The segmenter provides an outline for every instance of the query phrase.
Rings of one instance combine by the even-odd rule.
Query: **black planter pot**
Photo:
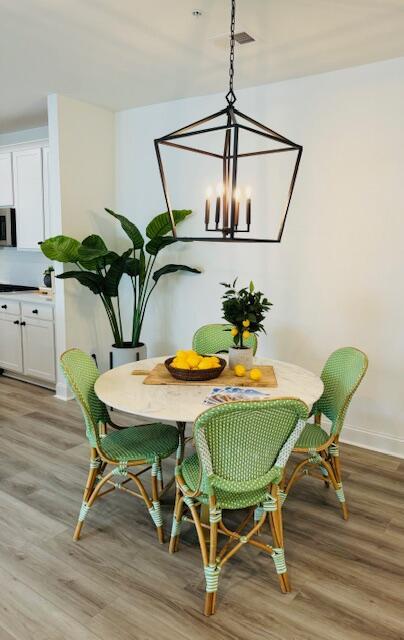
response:
[[[43,280],[44,284],[45,287],[50,288],[51,288],[52,284],[51,274],[49,273],[45,275]]]

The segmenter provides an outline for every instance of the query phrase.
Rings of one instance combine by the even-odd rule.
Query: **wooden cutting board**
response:
[[[276,375],[272,366],[258,366],[262,374],[262,378],[258,381],[252,381],[247,375],[243,377],[237,377],[232,369],[226,367],[220,376],[211,380],[205,381],[184,381],[173,378],[163,363],[156,365],[144,379],[143,384],[150,385],[174,385],[197,386],[224,386],[252,387],[256,388],[261,387],[277,387]],[[132,375],[139,375],[139,373],[135,370]]]

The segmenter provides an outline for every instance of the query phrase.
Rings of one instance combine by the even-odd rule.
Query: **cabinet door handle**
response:
[[[38,314],[38,309],[35,309],[33,310],[32,311],[33,314]]]
[[[4,304],[2,305],[1,306],[2,309],[7,309],[7,304]]]
[[[19,325],[20,324],[19,320],[15,320],[14,323],[15,325]]]
[[[26,324],[25,320],[24,322],[23,320],[20,324],[21,326],[25,326]]]

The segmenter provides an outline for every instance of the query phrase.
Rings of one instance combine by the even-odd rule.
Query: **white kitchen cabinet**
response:
[[[53,323],[49,321],[25,317],[25,315],[21,323],[22,327],[23,347],[23,371],[24,375],[32,377],[49,382],[55,382],[55,352],[54,329]]]
[[[17,234],[17,249],[39,250],[38,243],[44,240],[44,209],[43,186],[42,151],[41,147],[37,147],[13,152],[13,171]]]
[[[12,156],[11,152],[2,152],[0,155],[0,206],[13,206],[14,204],[13,182],[12,161]]]
[[[17,373],[23,373],[22,339],[20,322],[19,318],[10,314],[0,314],[0,367],[7,370]]]
[[[53,314],[53,305],[42,301],[38,295],[38,302],[35,296],[21,294],[21,299],[15,294],[0,296],[0,367],[5,373],[30,382],[36,382],[53,388],[56,380],[55,340]]]

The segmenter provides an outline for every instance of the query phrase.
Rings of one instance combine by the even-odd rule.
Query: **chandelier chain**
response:
[[[233,87],[234,74],[235,40],[235,20],[236,4],[235,0],[231,0],[231,13],[230,36],[230,46],[229,69],[229,91],[226,97],[228,104],[231,105],[236,101],[236,98]]]

